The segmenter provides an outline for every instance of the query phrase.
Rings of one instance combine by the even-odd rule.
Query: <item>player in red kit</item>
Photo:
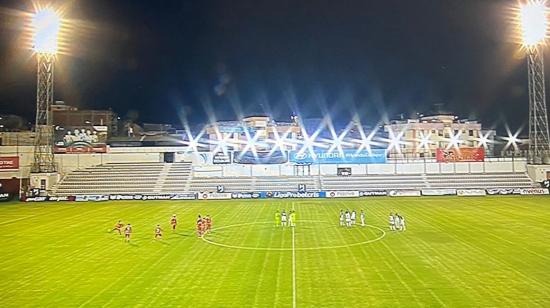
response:
[[[132,228],[130,224],[127,224],[127,225],[124,231],[125,237],[125,241],[128,242],[130,241],[131,234],[132,232]]]
[[[118,231],[119,235],[122,235],[121,230],[123,226],[123,224],[121,220],[119,220],[115,225],[113,229],[109,232]]]
[[[198,215],[197,224],[197,233],[200,238],[203,234],[204,230],[204,224],[203,220],[200,215]]]
[[[155,239],[160,238],[162,239],[162,227],[161,229],[160,225],[157,225],[155,229]]]
[[[211,229],[211,219],[209,215],[208,214],[205,218],[205,228],[206,232],[209,232]]]
[[[170,221],[171,227],[172,225],[172,230],[175,231],[177,224],[177,222],[176,215],[174,214],[171,219]]]

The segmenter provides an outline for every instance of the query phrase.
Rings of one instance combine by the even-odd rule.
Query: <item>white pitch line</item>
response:
[[[32,216],[28,216],[19,218],[6,221],[0,222],[0,225],[3,225],[12,223],[18,221],[27,219],[32,218],[37,216],[39,215],[30,215]]]
[[[322,246],[318,247],[311,247],[295,248],[294,250],[298,251],[319,250],[330,250],[335,249],[346,248],[363,245],[376,242],[384,238],[386,233],[382,228],[371,225],[367,225],[364,227],[375,229],[380,231],[381,235],[378,237],[373,239],[355,243],[343,245]],[[288,248],[254,247],[238,246],[225,244],[212,241],[204,236],[200,238],[205,242],[209,244],[226,248],[260,251],[292,251],[292,248]],[[211,230],[219,230],[234,227],[246,225],[263,224],[272,224],[272,222],[254,222],[250,223],[246,223],[230,225],[225,226],[213,229]],[[319,222],[326,223],[325,221],[307,220],[301,220],[301,222]]]
[[[293,308],[296,308],[296,259],[295,254],[296,256],[295,241],[295,226],[290,228],[292,228],[292,269],[293,277],[292,275],[293,295]],[[292,202],[292,211],[294,211],[294,202]],[[296,225],[296,221],[293,221],[293,224]]]

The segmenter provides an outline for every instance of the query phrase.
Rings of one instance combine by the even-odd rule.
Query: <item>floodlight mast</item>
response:
[[[543,49],[542,45],[528,46],[528,58],[529,114],[529,143],[528,160],[530,164],[536,164],[549,163],[550,153],[550,143],[548,123],[545,93],[544,68],[543,55]]]
[[[545,1],[537,0],[528,0],[528,2],[521,5],[519,9],[519,22],[521,26],[523,45],[527,51],[528,71],[529,107],[529,139],[528,164],[537,164],[550,163],[550,143],[548,123],[545,92],[544,67],[543,54],[548,25],[547,18],[547,10]]]
[[[37,61],[37,90],[34,149],[34,159],[31,172],[36,173],[52,173],[57,171],[54,159],[54,135],[51,114],[51,107],[53,103],[54,83],[54,65],[56,56],[58,35],[60,23],[59,17],[53,10],[47,9],[37,11],[33,19],[34,41],[34,49],[36,53]]]

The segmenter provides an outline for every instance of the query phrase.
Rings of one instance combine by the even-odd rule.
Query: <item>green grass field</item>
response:
[[[381,198],[317,200],[177,201],[150,201],[87,203],[4,204],[0,206],[0,307],[42,306],[179,307],[203,306],[208,307],[339,307],[392,306],[406,307],[429,306],[470,307],[495,306],[550,307],[550,197],[491,197],[475,198],[441,197],[437,198]],[[338,211],[343,208],[365,210],[369,227],[345,229],[338,226]],[[294,230],[274,227],[274,211],[283,208],[296,210],[298,222]],[[194,235],[194,220],[199,213],[213,216],[214,231],[203,240]],[[127,245],[119,235],[107,232],[118,219],[132,223],[134,229],[133,240]],[[406,217],[408,231],[389,233],[387,223],[389,211],[397,211]],[[158,222],[166,229],[164,240],[153,240],[153,229]],[[180,223],[176,234],[169,230],[169,217],[176,213]]]

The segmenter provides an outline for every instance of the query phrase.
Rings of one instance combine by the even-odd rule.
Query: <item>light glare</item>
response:
[[[547,16],[545,2],[541,1],[529,1],[528,3],[521,5],[519,15],[523,41],[524,45],[529,47],[538,45],[544,41],[546,37],[547,27]]]
[[[38,53],[55,54],[58,49],[58,38],[61,25],[61,20],[59,15],[52,9],[48,8],[44,8],[37,11],[33,17],[32,21],[34,50]]]

